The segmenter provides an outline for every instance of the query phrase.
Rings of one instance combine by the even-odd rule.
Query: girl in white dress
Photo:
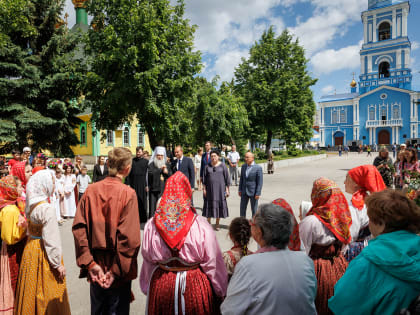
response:
[[[203,150],[202,148],[199,148],[197,153],[194,158],[195,176],[198,190],[202,191],[202,184],[200,178],[200,174],[201,162],[202,158]]]
[[[64,175],[64,216],[67,217],[72,217],[72,219],[75,215],[76,209],[76,201],[74,191],[74,189],[76,185],[76,177],[73,173],[74,170],[74,166],[70,163],[63,165]]]

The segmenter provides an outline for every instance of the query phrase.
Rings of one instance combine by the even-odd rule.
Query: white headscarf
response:
[[[28,211],[31,206],[40,202],[48,199],[52,195],[54,188],[54,184],[53,177],[52,173],[48,170],[42,170],[32,175],[26,187],[26,211]]]
[[[302,200],[301,205],[302,218],[305,218],[307,213],[311,210],[312,206],[312,203],[307,201],[303,201]]]
[[[166,164],[167,157],[166,152],[166,148],[161,146],[156,146],[154,150],[151,159],[149,160],[149,164],[151,164],[154,160],[157,154],[158,155],[163,155],[164,158],[163,159],[165,162]]]

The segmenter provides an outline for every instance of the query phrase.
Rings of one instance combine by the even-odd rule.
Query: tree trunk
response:
[[[156,136],[152,127],[153,126],[147,125],[145,127],[147,134],[149,138],[150,145],[152,150],[154,150],[154,149],[157,145],[158,147],[159,141]]]
[[[266,145],[266,149],[265,151],[267,156],[268,156],[271,149],[271,145],[273,134],[274,133],[270,130],[267,131]]]

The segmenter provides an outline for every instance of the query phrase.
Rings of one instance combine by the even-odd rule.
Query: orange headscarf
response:
[[[25,207],[24,199],[19,195],[15,179],[12,175],[4,176],[0,181],[0,210],[6,206],[15,204],[19,209],[22,213],[24,211]]]
[[[187,235],[196,217],[196,212],[191,203],[192,197],[192,190],[188,179],[182,172],[178,171],[168,179],[165,186],[165,189],[158,207],[155,213],[154,220],[157,229],[160,235],[171,249],[180,250],[183,245]]]
[[[288,211],[292,216],[292,220],[294,224],[294,227],[289,239],[289,243],[288,245],[289,249],[295,251],[299,251],[301,246],[300,238],[299,233],[299,226],[296,219],[293,211],[290,205],[285,199],[281,198],[274,200],[272,203],[281,207]]]
[[[314,182],[311,197],[313,206],[306,216],[312,215],[316,216],[337,238],[340,241],[345,244],[349,244],[351,240],[350,227],[352,223],[351,215],[347,201],[341,190],[337,186],[335,182],[326,178],[321,177]]]
[[[371,165],[364,165],[351,169],[348,173],[351,178],[360,188],[358,191],[353,194],[352,198],[352,202],[353,206],[362,211],[365,203],[364,201],[367,195],[367,190],[371,193],[377,192],[386,189],[386,186],[381,175],[375,166]]]
[[[43,166],[38,166],[32,169],[32,175],[33,175],[39,171],[43,170],[46,168]]]

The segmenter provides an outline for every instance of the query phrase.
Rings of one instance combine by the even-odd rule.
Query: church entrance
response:
[[[334,134],[334,145],[336,146],[343,145],[344,143],[344,133],[339,131]]]
[[[387,145],[390,144],[390,133],[386,130],[381,130],[378,134],[378,144],[383,144]]]

